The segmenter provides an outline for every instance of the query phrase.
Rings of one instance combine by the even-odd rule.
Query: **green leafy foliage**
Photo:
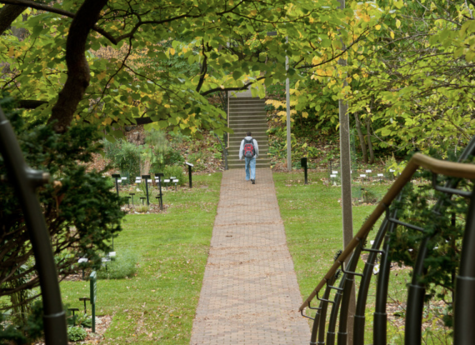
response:
[[[180,186],[181,186],[185,185],[186,179],[186,177],[182,166],[168,166],[163,170],[164,176],[164,178],[174,177],[180,181],[176,184]]]
[[[106,139],[104,141],[104,147],[105,155],[111,162],[111,164],[119,170],[122,176],[127,176],[129,180],[125,182],[133,183],[136,176],[140,176],[140,161],[142,148],[141,147],[122,139],[115,140],[111,142]]]
[[[0,345],[7,345],[13,344],[20,345],[27,345],[42,337],[44,333],[43,328],[43,307],[41,301],[37,301],[31,305],[30,311],[24,322],[12,322],[12,320],[5,319],[4,314],[0,314]]]
[[[470,21],[473,5],[469,3],[447,3],[436,1],[425,3],[401,1],[394,3],[395,9],[385,17],[374,33],[374,39],[358,46],[351,58],[346,73],[349,79],[349,88],[346,94],[350,107],[350,112],[361,114],[361,118],[370,120],[375,145],[384,148],[390,148],[402,155],[417,148],[427,153],[432,148],[437,149],[440,155],[444,155],[450,148],[463,147],[470,139],[474,131],[472,90],[473,83],[471,78],[473,51],[467,40],[473,40]]]
[[[168,140],[164,131],[156,130],[152,128],[151,130],[147,131],[145,139],[146,143],[143,150],[142,155],[150,161],[151,172],[163,172],[164,168],[168,166],[184,163],[184,159],[178,150],[175,150]]]
[[[221,91],[244,88],[246,83],[253,82],[253,94],[264,96],[265,88],[284,80],[288,76],[299,79],[304,71],[336,61],[344,44],[349,45],[366,36],[381,14],[370,5],[340,11],[338,2],[331,0],[298,0],[291,3],[281,0],[265,3],[256,0],[240,2],[217,0],[135,4],[120,0],[104,6],[96,31],[89,34],[86,56],[90,69],[90,85],[75,112],[74,122],[86,122],[105,130],[109,139],[120,133],[111,129],[109,125],[131,125],[145,118],[158,126],[200,136],[198,129],[214,130],[220,136],[226,131],[225,113],[209,102],[208,96]],[[46,103],[28,114],[33,118],[43,115],[49,116],[60,91],[68,78],[65,56],[68,52],[64,49],[72,18],[53,13],[28,9],[24,18],[19,17],[12,26],[25,30],[26,34],[20,39],[9,33],[0,37],[0,59],[10,66],[0,86],[25,99],[41,100]],[[83,3],[70,0],[54,5],[59,9],[66,9],[74,14]],[[289,70],[285,66],[285,56],[289,58]],[[276,30],[276,35],[267,35]],[[155,16],[160,12],[160,20]]]
[[[79,326],[69,326],[67,330],[68,334],[68,337],[69,341],[75,342],[85,340],[87,336],[87,333],[85,329]]]
[[[424,262],[424,275],[417,277],[419,282],[426,286],[426,299],[433,298],[444,301],[445,305],[440,316],[448,327],[453,327],[453,311],[452,306],[455,289],[455,279],[460,263],[460,256],[465,223],[465,215],[467,211],[467,202],[465,198],[455,196],[450,198],[445,194],[436,192],[428,185],[408,185],[404,191],[402,201],[394,203],[394,207],[398,208],[398,218],[409,223],[424,228],[424,233],[400,226],[391,236],[391,259],[399,264],[413,267],[418,254],[419,247],[424,241],[428,241],[428,249],[426,258]],[[473,184],[463,180],[458,188],[471,190]],[[430,172],[422,174],[425,179],[431,179]],[[439,184],[443,184],[448,179],[439,178]]]
[[[61,278],[78,271],[77,259],[84,256],[88,258],[91,266],[98,267],[101,261],[100,253],[110,251],[108,241],[121,230],[121,220],[124,215],[120,208],[123,201],[110,189],[114,186],[111,180],[103,178],[100,171],[86,171],[86,163],[91,162],[93,153],[98,152],[101,148],[95,129],[89,126],[73,127],[63,135],[55,134],[50,125],[45,125],[40,121],[25,123],[18,113],[12,111],[13,103],[7,99],[3,99],[0,104],[4,109],[18,137],[27,164],[32,168],[49,172],[54,181],[38,190],[38,197],[43,210],[52,245],[58,272]],[[12,290],[7,287],[15,282],[17,289],[30,289],[39,286],[39,280],[36,274],[32,249],[20,204],[9,184],[0,184],[0,233],[2,252],[0,258],[0,275],[5,278],[1,285],[0,296],[10,296]],[[0,157],[0,175],[6,174],[5,161]],[[31,277],[23,282],[18,281],[24,275]],[[14,274],[21,268],[22,275]]]

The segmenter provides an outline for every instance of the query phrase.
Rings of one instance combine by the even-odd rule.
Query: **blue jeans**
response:
[[[256,157],[249,158],[245,157],[245,162],[246,180],[252,179],[250,180],[255,180],[256,164]]]

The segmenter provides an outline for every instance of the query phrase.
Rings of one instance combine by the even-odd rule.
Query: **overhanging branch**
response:
[[[199,94],[203,95],[201,96],[206,96],[215,92],[224,91],[241,91],[245,90],[250,86],[254,84],[254,83],[258,81],[266,78],[266,76],[262,76],[258,78],[255,81],[244,84],[244,86],[240,87],[219,88],[216,88],[208,90]]]
[[[68,11],[52,7],[42,4],[37,3],[33,1],[27,0],[0,0],[0,3],[11,5],[14,5],[28,7],[48,12],[53,13],[59,14],[71,18],[75,18],[76,14]],[[109,40],[112,44],[117,44],[117,42],[111,34],[96,25],[94,25],[92,29],[100,34]]]

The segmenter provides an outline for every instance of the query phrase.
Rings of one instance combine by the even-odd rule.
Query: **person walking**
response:
[[[255,184],[256,166],[256,159],[259,154],[258,144],[256,140],[251,137],[251,132],[247,132],[247,136],[243,139],[240,146],[239,154],[239,158],[241,161],[244,156],[245,160],[246,181],[252,180],[252,184]]]

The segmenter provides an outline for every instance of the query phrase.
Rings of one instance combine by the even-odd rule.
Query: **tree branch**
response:
[[[136,121],[137,125],[143,125],[155,122],[151,118],[147,117],[143,117],[139,118],[134,118]]]
[[[215,92],[222,91],[240,91],[245,90],[251,85],[255,83],[255,82],[266,78],[266,76],[262,76],[258,78],[255,81],[247,83],[244,86],[240,87],[220,88],[221,87],[217,88],[211,89],[201,93],[199,93],[203,96],[205,96]]]
[[[298,67],[296,66],[302,61],[301,59],[298,63],[294,64],[293,68],[301,69],[308,68],[312,68],[326,64],[336,59],[337,59],[346,53],[350,48],[361,40],[364,35],[368,30],[367,30],[361,34],[358,38],[358,39],[354,41],[347,47],[338,54],[333,56],[331,59],[322,62],[318,64],[312,65],[306,65]]]
[[[3,11],[6,7],[10,5],[14,5],[17,7],[24,6],[25,8],[28,7],[44,11],[58,14],[74,19],[77,14],[64,10],[37,3],[33,1],[27,0],[0,0],[0,3],[7,4],[2,10]],[[93,30],[99,33],[110,41],[111,43],[116,44],[118,43],[111,34],[99,27],[94,24]],[[0,17],[0,34],[2,33],[1,28],[3,25],[3,18]]]
[[[44,104],[48,104],[49,103],[48,101],[34,100],[17,100],[18,108],[29,109],[35,109]]]
[[[71,24],[66,44],[66,61],[68,69],[68,76],[65,84],[63,88],[59,93],[58,101],[53,107],[51,116],[47,123],[57,122],[53,125],[55,131],[59,133],[63,133],[67,130],[71,123],[78,104],[81,100],[90,82],[90,72],[88,63],[85,55],[86,45],[89,33],[99,18],[101,9],[107,4],[107,0],[85,0],[79,9]]]
[[[3,7],[0,11],[0,35],[4,33],[11,25],[15,19],[19,16],[25,11],[27,7],[7,4],[7,5]]]
[[[202,52],[204,57],[203,64],[200,73],[200,77],[199,82],[196,88],[196,92],[199,92],[201,89],[203,85],[207,71],[208,66],[207,63],[208,56],[205,54],[205,46],[204,42],[202,42],[203,48],[202,47]]]

